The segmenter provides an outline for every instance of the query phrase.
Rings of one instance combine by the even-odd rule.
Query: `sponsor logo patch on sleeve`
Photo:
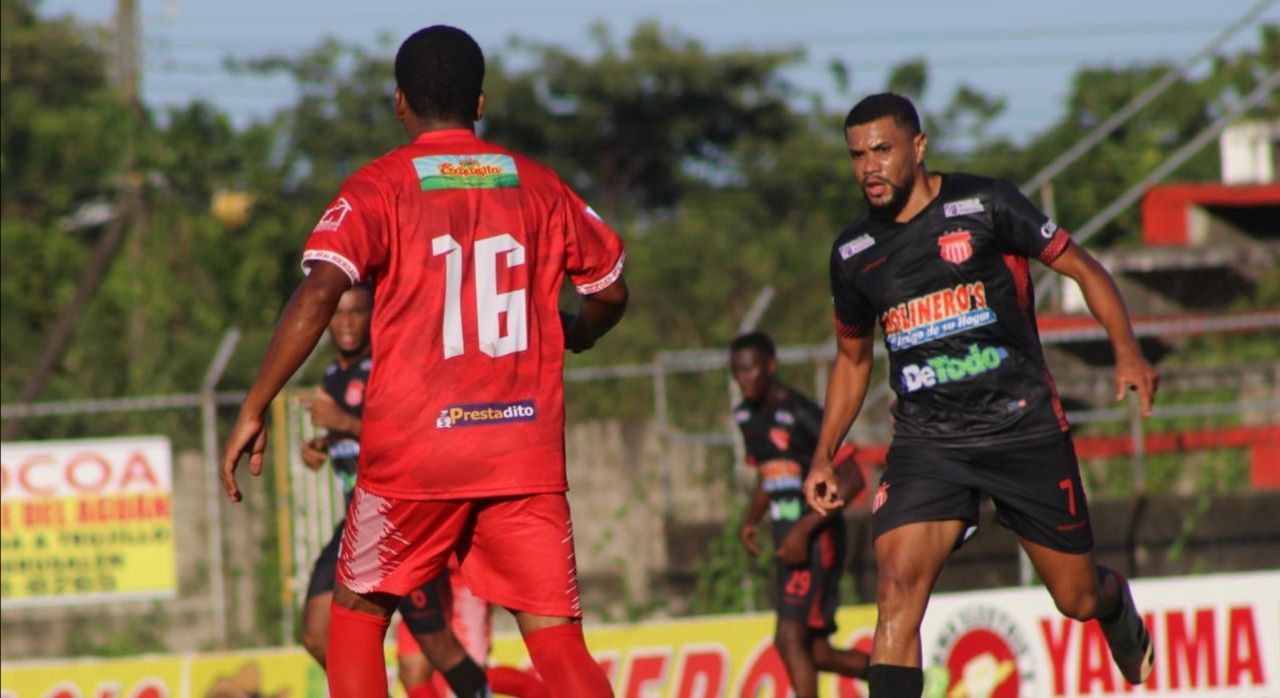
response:
[[[1051,239],[1059,227],[1053,219],[1049,219],[1040,227],[1040,233],[1044,239]]]
[[[980,199],[976,198],[971,198],[962,200],[944,203],[944,217],[948,218],[965,215],[973,214],[983,212],[984,208]]]
[[[838,249],[840,255],[842,260],[847,260],[857,254],[875,245],[875,240],[867,234],[863,235],[849,242],[842,244]]]

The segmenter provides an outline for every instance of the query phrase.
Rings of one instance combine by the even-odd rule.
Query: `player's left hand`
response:
[[[845,505],[839,494],[839,481],[834,468],[829,462],[814,462],[804,483],[803,489],[808,505],[820,514],[824,516],[839,510]]]
[[[776,550],[776,557],[787,566],[796,566],[804,564],[807,560],[809,544],[809,532],[802,526],[797,525],[792,527]]]
[[[1141,355],[1117,358],[1115,370],[1116,394],[1115,398],[1117,402],[1122,401],[1128,391],[1132,390],[1137,392],[1141,404],[1142,416],[1150,417],[1160,378],[1159,371],[1148,363]]]
[[[267,440],[267,436],[262,417],[241,412],[232,428],[225,444],[219,475],[224,489],[232,502],[240,502],[243,497],[235,479],[235,472],[241,455],[248,455],[251,474],[258,477],[262,472]]]
[[[348,415],[333,399],[328,393],[321,389],[316,389],[309,395],[300,400],[309,413],[312,425],[318,428],[337,430],[341,431],[346,422]]]

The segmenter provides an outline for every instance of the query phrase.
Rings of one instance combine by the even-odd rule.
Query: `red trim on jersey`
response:
[[[1030,322],[1033,318],[1033,312],[1031,296],[1031,283],[1027,258],[1014,254],[1004,254],[1003,259],[1012,276],[1015,286],[1018,305],[1023,314]]]
[[[1068,247],[1070,240],[1070,235],[1064,228],[1058,228],[1049,244],[1040,254],[1038,258],[1043,264],[1048,265],[1052,264]]]
[[[622,274],[624,265],[626,258],[626,253],[624,250],[620,255],[616,263],[611,271],[603,277],[595,281],[585,284],[576,285],[577,292],[581,295],[590,295],[601,291],[615,283]]]
[[[1061,402],[1055,380],[1054,380],[1048,367],[1044,366],[1044,376],[1047,384],[1050,390],[1051,404],[1058,421],[1061,430],[1065,432],[1071,428],[1066,418],[1064,408]]]
[[[833,324],[838,336],[847,339],[853,339],[868,337],[871,333],[870,328],[860,325],[853,325],[845,323],[836,315],[833,312]]]
[[[340,268],[349,278],[353,285],[360,282],[360,272],[356,265],[339,253],[327,250],[306,250],[301,262],[304,273],[310,274],[310,264],[319,261],[328,262]]]

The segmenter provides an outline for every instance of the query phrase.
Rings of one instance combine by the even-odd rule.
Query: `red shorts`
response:
[[[546,616],[580,618],[581,611],[569,505],[563,493],[467,500],[414,500],[383,497],[356,486],[349,509],[337,570],[338,583],[359,594],[385,593],[403,597],[445,569],[449,556],[457,552],[462,580],[477,596],[507,608]]]
[[[459,640],[465,652],[483,667],[488,664],[492,639],[491,606],[488,602],[472,593],[462,580],[455,564],[450,564],[450,585],[448,607],[444,614],[450,628]],[[397,656],[418,654],[421,650],[407,623],[402,620],[397,625]]]

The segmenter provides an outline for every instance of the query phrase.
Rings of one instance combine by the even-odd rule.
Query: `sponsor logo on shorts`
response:
[[[536,420],[536,411],[534,399],[508,403],[491,403],[456,405],[443,408],[436,421],[436,429],[448,429],[462,427],[481,426],[532,421]]]
[[[997,316],[987,305],[983,281],[963,284],[924,295],[894,306],[881,314],[880,321],[885,333],[887,343],[892,351],[897,351],[947,336],[968,331],[997,321]]]
[[[872,514],[876,513],[887,501],[888,497],[888,493],[890,485],[887,483],[881,483],[878,487],[873,498],[872,505]]]
[[[324,213],[312,232],[331,232],[338,229],[348,213],[354,208],[345,197],[339,197]]]
[[[857,254],[875,245],[875,241],[869,234],[863,234],[862,236],[841,245],[838,250],[842,260],[847,260]]]
[[[1035,686],[1035,669],[1030,646],[1023,631],[1013,619],[1003,611],[993,606],[976,604],[963,608],[946,620],[928,664],[946,667],[951,674],[945,695],[1030,698]]]
[[[944,203],[944,217],[948,218],[982,212],[984,208],[979,198],[970,198],[957,201]]]
[[[984,347],[973,343],[966,354],[961,356],[937,356],[927,360],[926,365],[912,364],[903,367],[901,378],[902,387],[907,393],[973,377],[1000,367],[1009,354],[1005,348],[995,347]]]
[[[506,155],[492,154],[476,154],[472,155],[439,155],[414,158],[413,163],[422,191],[450,189],[505,188],[521,186],[514,158]]]
[[[940,249],[940,256],[945,260],[953,264],[959,264],[969,259],[973,252],[971,233],[967,230],[952,230],[939,237],[938,242]]]
[[[1046,239],[1051,239],[1059,227],[1053,219],[1049,219],[1040,227],[1040,234]]]

